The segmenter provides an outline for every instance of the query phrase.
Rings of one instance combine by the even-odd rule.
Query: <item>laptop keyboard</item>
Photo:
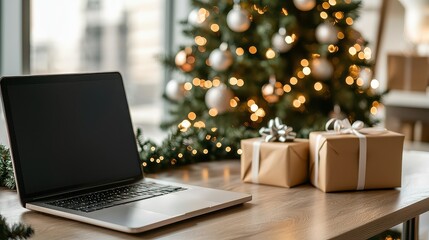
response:
[[[102,191],[54,201],[48,202],[47,204],[59,207],[76,210],[84,212],[90,212],[118,205],[154,197],[179,191],[186,190],[186,188],[149,182],[136,183],[138,184],[124,186]]]

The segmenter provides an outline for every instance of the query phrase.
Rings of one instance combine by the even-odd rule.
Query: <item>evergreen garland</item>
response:
[[[6,223],[6,219],[1,215],[0,216],[0,239],[16,240],[29,238],[34,234],[34,230],[29,226],[25,225],[21,223],[16,223],[11,226],[10,226]]]

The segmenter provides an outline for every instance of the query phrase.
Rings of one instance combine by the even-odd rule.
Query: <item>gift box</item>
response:
[[[241,141],[241,147],[242,151],[241,158],[241,179],[245,182],[264,184],[289,188],[306,182],[308,181],[308,165],[309,143],[307,139],[296,139],[292,142],[266,142],[261,138],[253,138],[251,139],[246,139]]]
[[[325,192],[331,192],[353,190],[376,189],[393,188],[401,186],[402,158],[404,135],[385,130],[377,130],[373,131],[369,130],[361,132],[354,130],[347,134],[335,132],[314,132],[310,133],[310,178],[313,185]]]
[[[388,88],[391,89],[411,91],[416,91],[425,92],[428,86],[429,82],[429,57],[423,56],[410,55],[398,54],[388,54]]]

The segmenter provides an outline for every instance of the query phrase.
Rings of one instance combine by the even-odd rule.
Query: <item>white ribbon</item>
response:
[[[259,172],[260,154],[260,147],[262,140],[261,138],[260,140],[254,141],[253,144],[252,164],[251,166],[252,178],[252,182],[257,183],[259,182]]]
[[[314,182],[316,187],[320,186],[318,183],[319,169],[319,152],[321,145],[322,141],[322,136],[330,134],[352,134],[356,135],[359,139],[359,148],[358,179],[357,186],[356,190],[363,190],[365,187],[366,170],[367,154],[367,141],[366,137],[362,132],[368,133],[386,131],[385,129],[366,128],[363,132],[364,123],[361,121],[357,121],[352,124],[346,119],[340,120],[333,118],[328,121],[325,126],[327,133],[318,135],[316,139],[315,153]]]

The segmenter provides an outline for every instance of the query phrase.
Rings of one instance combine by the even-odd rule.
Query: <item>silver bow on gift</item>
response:
[[[355,121],[352,125],[350,122],[347,118],[342,120],[336,119],[337,118],[332,118],[326,123],[325,127],[326,131],[334,131],[338,133],[354,133],[355,131],[359,131],[364,128],[364,123],[361,121]]]
[[[287,142],[294,141],[296,134],[297,133],[293,132],[293,128],[286,125],[282,123],[280,119],[277,116],[275,119],[271,119],[268,124],[268,127],[262,127],[259,131],[260,135],[264,138],[265,142],[272,142],[276,141],[283,142]]]

